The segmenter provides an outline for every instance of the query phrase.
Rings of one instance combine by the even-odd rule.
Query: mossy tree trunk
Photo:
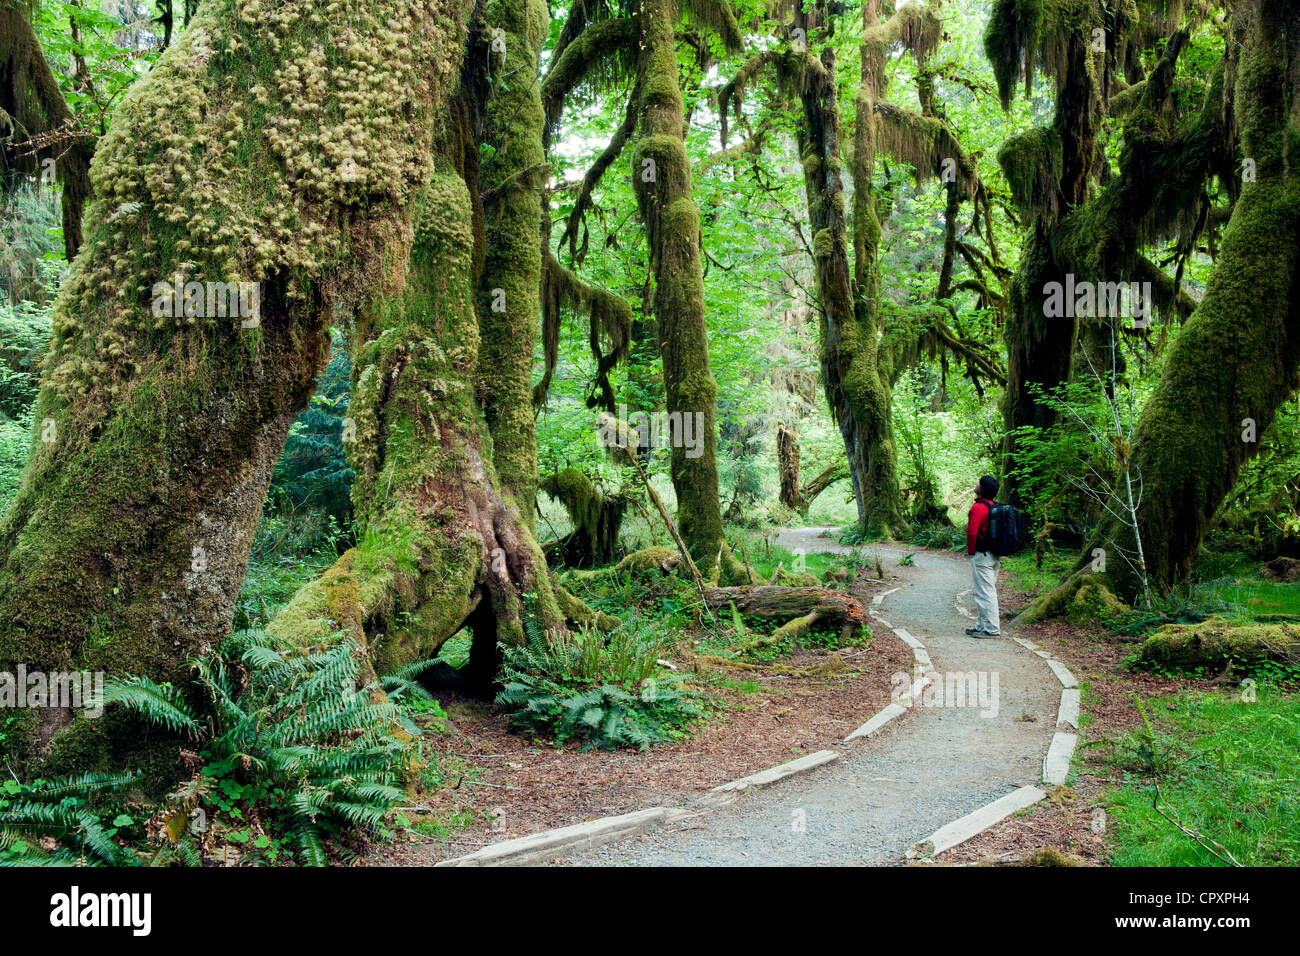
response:
[[[478,189],[483,198],[485,255],[478,297],[481,335],[480,364],[483,369],[481,402],[493,441],[493,460],[504,490],[516,500],[522,519],[532,527],[536,489],[536,451],[532,375],[534,361],[533,346],[540,334],[542,254],[538,228],[542,216],[541,193],[546,166],[542,140],[544,123],[538,75],[538,57],[549,26],[549,12],[542,0],[488,0],[485,21],[489,29],[504,30],[505,52],[495,52],[489,44],[488,94],[484,110],[484,127],[480,139],[492,149],[478,171]]]
[[[395,0],[367,0],[336,22],[307,0],[288,0],[268,14],[231,0],[214,0],[127,95],[96,155],[85,242],[57,303],[36,414],[37,432],[21,488],[0,525],[0,670],[101,670],[183,682],[187,660],[227,637],[268,482],[290,424],[308,399],[327,353],[329,324],[394,286],[409,253],[411,204],[429,176],[428,154],[438,108],[460,69],[465,4],[442,0],[430,6]],[[260,306],[239,317],[209,304],[168,316],[154,287],[178,276],[199,282],[260,283]],[[51,743],[99,735],[99,756],[82,740],[83,763],[103,760],[104,725],[58,710],[5,742],[22,756]]]
[[[1234,486],[1244,462],[1259,450],[1258,441],[1244,441],[1245,419],[1253,419],[1256,439],[1270,426],[1280,405],[1294,392],[1300,367],[1300,172],[1293,161],[1300,144],[1300,8],[1278,0],[1253,0],[1234,11],[1234,33],[1241,43],[1234,98],[1243,157],[1255,160],[1256,178],[1243,184],[1204,297],[1173,343],[1158,387],[1143,409],[1134,433],[1133,470],[1141,475],[1143,491],[1139,530],[1153,587],[1166,589],[1185,577],[1221,502]],[[1141,591],[1135,574],[1122,562],[1111,558],[1106,569],[1118,594],[1128,600]],[[1122,525],[1103,526],[1097,540],[1133,545]]]
[[[875,113],[885,61],[886,42],[880,35],[879,0],[866,0],[863,7],[864,37],[856,102],[853,168],[854,191],[853,272],[848,271],[838,136],[838,104],[835,99],[833,54],[829,45],[821,57],[826,70],[808,78],[814,84],[802,95],[816,187],[809,178],[809,159],[804,158],[805,180],[811,198],[815,191],[822,197],[815,205],[820,219],[813,239],[823,308],[821,363],[831,407],[844,438],[861,530],[889,538],[905,531],[907,524],[900,507],[897,450],[893,432],[889,370],[882,367],[882,324],[878,267],[878,249],[881,231],[875,191],[872,187],[877,121]]]
[[[28,17],[27,6],[17,0],[0,0],[0,200],[15,185],[14,174],[43,178],[47,163],[52,161],[62,188],[62,224],[66,258],[74,259],[82,244],[82,210],[90,192],[89,168],[94,149],[93,138],[75,131],[75,119],[63,96]]]
[[[542,115],[533,83],[548,22],[543,0],[498,0],[472,28],[462,85],[437,148],[438,167],[422,204],[409,266],[401,292],[381,302],[358,324],[351,409],[357,433],[349,455],[356,473],[352,495],[360,539],[321,580],[305,585],[272,624],[272,631],[306,647],[344,628],[366,644],[379,674],[432,655],[463,626],[473,633],[468,680],[483,690],[495,678],[500,644],[523,641],[525,614],[549,630],[596,617],[554,584],[529,520],[536,480],[530,371],[538,334],[539,206],[532,181],[540,151]],[[479,165],[481,136],[494,144],[493,166]],[[504,31],[505,58],[492,49],[492,27]]]
[[[710,370],[704,304],[699,211],[691,194],[691,172],[684,139],[685,119],[679,81],[675,31],[680,15],[678,0],[641,0],[635,11],[639,103],[638,134],[632,153],[632,177],[647,235],[653,288],[649,305],[656,321],[663,366],[668,413],[689,416],[699,433],[698,455],[690,457],[683,441],[675,441],[671,450],[671,477],[678,501],[678,526],[693,556],[700,565],[712,567],[724,542],[716,454],[715,400],[717,387]]]

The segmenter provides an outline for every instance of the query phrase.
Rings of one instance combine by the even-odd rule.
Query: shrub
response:
[[[524,646],[503,648],[502,689],[496,700],[510,711],[512,725],[528,732],[553,733],[559,746],[572,739],[585,740],[585,747],[612,749],[623,746],[645,749],[655,743],[683,735],[687,726],[704,712],[698,693],[681,686],[689,676],[668,673],[658,662],[665,651],[663,640],[650,634],[636,617],[606,636],[592,629],[561,637],[545,636],[529,615],[526,619],[527,642]]]

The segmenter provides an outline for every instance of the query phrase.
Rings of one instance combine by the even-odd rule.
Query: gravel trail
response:
[[[741,794],[733,803],[628,840],[572,854],[565,861],[572,865],[701,866],[752,865],[879,865],[900,862],[906,849],[941,827],[1020,786],[1039,783],[1042,762],[1055,727],[1061,687],[1043,661],[1010,640],[1004,624],[1001,639],[973,639],[962,632],[970,624],[970,565],[961,555],[874,544],[861,548],[906,578],[906,584],[883,599],[878,615],[924,642],[938,673],[983,671],[990,691],[996,678],[997,694],[965,706],[915,706],[875,737],[837,746],[841,760],[758,791]],[[785,549],[845,553],[855,550],[822,536],[823,528],[782,530],[776,542]],[[894,567],[905,552],[916,554],[913,568]]]

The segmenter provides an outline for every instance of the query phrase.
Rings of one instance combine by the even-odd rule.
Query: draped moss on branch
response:
[[[1243,440],[1243,419],[1251,418],[1262,435],[1300,379],[1300,295],[1296,285],[1300,248],[1300,176],[1290,158],[1300,147],[1297,105],[1300,87],[1292,52],[1300,42],[1300,10],[1275,0],[1251,0],[1234,15],[1234,43],[1240,51],[1232,100],[1243,153],[1256,161],[1257,179],[1241,185],[1205,295],[1174,341],[1166,357],[1160,382],[1143,408],[1134,432],[1132,470],[1142,475],[1144,504],[1139,514],[1139,528],[1152,586],[1164,591],[1185,578],[1221,502],[1234,485],[1245,460],[1258,451],[1259,444]],[[1130,598],[1140,590],[1136,575],[1121,562],[1111,560],[1105,578],[1121,598]],[[1035,614],[1061,606],[1086,575],[1076,573],[1026,611]],[[1131,533],[1119,522],[1107,522],[1098,529],[1091,546],[1109,542],[1131,547]]]
[[[542,287],[542,334],[545,370],[542,380],[533,389],[533,404],[537,407],[543,405],[556,367],[563,309],[567,308],[576,313],[586,312],[589,320],[589,346],[596,365],[596,386],[600,393],[599,404],[612,414],[615,409],[615,396],[608,375],[617,364],[626,360],[630,352],[632,329],[632,313],[630,305],[619,295],[586,283],[560,264],[553,254],[546,250],[543,266]]]

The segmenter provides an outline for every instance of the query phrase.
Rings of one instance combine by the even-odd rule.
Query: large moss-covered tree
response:
[[[359,539],[320,579],[303,586],[270,626],[273,632],[305,648],[345,629],[368,648],[379,672],[435,655],[447,639],[466,626],[473,635],[468,679],[483,688],[495,677],[499,645],[523,641],[526,615],[547,629],[563,629],[566,620],[592,620],[596,615],[554,583],[530,523],[536,479],[530,372],[539,329],[541,104],[535,79],[549,20],[543,0],[490,0],[473,19],[459,90],[438,134],[435,175],[420,200],[410,261],[397,287],[364,311],[356,326],[350,457],[356,476],[352,491]]]
[[[430,173],[429,148],[443,101],[459,73],[468,3],[362,0],[338,18],[308,0],[288,0],[268,11],[244,0],[212,0],[122,102],[93,162],[94,201],[86,213],[85,244],[59,297],[36,414],[37,432],[21,488],[0,524],[0,670],[98,670],[181,680],[187,660],[227,636],[269,478],[292,420],[308,399],[327,352],[329,324],[403,285],[412,237],[411,213]],[[3,746],[12,756],[103,761],[110,747],[131,748],[138,739],[62,710],[47,710],[6,735]],[[154,286],[179,281],[260,284],[260,308],[255,316],[214,316],[209,308],[163,308]]]
[[[1216,117],[1226,108],[1234,116],[1243,160],[1250,160],[1203,298],[1170,348],[1158,386],[1144,407],[1135,430],[1131,467],[1142,478],[1144,503],[1137,522],[1152,586],[1164,590],[1186,577],[1218,507],[1234,486],[1244,462],[1259,450],[1246,419],[1261,436],[1275,418],[1278,407],[1296,390],[1300,369],[1300,172],[1293,161],[1300,139],[1300,8],[1280,0],[1250,0],[1232,10],[1230,48],[1238,50],[1234,84],[1211,83],[1202,117]],[[1112,556],[1100,581],[1128,600],[1140,592],[1136,567]],[[1089,566],[1083,559],[1076,574],[1025,612],[1033,618],[1060,608],[1087,577]],[[1119,521],[1101,525],[1094,543],[1134,550],[1131,532]],[[1184,142],[1186,150],[1205,151],[1204,143]]]
[[[691,170],[685,142],[686,123],[678,74],[677,27],[683,12],[681,0],[637,0],[632,9],[636,55],[637,128],[631,152],[632,179],[646,233],[652,279],[648,309],[656,319],[668,413],[692,417],[701,440],[697,451],[689,454],[684,442],[675,442],[671,450],[670,473],[678,501],[677,518],[681,533],[697,563],[712,568],[724,546],[716,451],[715,401],[717,388],[710,369],[704,306],[700,213],[691,192]],[[700,0],[686,5],[695,18],[715,30],[729,50],[740,50],[742,40],[731,9],[723,0]]]
[[[1224,86],[1224,62],[1210,78],[1185,77],[1184,89],[1199,84],[1205,89],[1205,109],[1178,110],[1173,92],[1173,65],[1188,36],[1178,30],[1181,20],[1198,23],[1205,11],[1149,1],[1113,9],[1095,0],[1075,0],[1046,4],[1031,0],[997,0],[984,39],[1005,108],[1022,80],[1028,96],[1037,70],[1045,73],[1056,95],[1053,121],[1008,139],[998,154],[1026,233],[1011,290],[1004,333],[1008,366],[1001,499],[1022,502],[1015,472],[1016,435],[1019,429],[1050,430],[1059,418],[1046,395],[1072,377],[1078,346],[1089,349],[1125,331],[1115,316],[1048,315],[1045,286],[1074,279],[1086,283],[1152,282],[1156,307],[1165,318],[1191,311],[1177,284],[1142,255],[1144,247],[1162,237],[1174,237],[1179,260],[1185,264],[1206,224],[1214,176],[1229,195],[1236,195],[1230,172],[1232,163],[1231,94]],[[1113,174],[1101,132],[1108,117],[1122,123],[1124,148],[1118,177]]]

